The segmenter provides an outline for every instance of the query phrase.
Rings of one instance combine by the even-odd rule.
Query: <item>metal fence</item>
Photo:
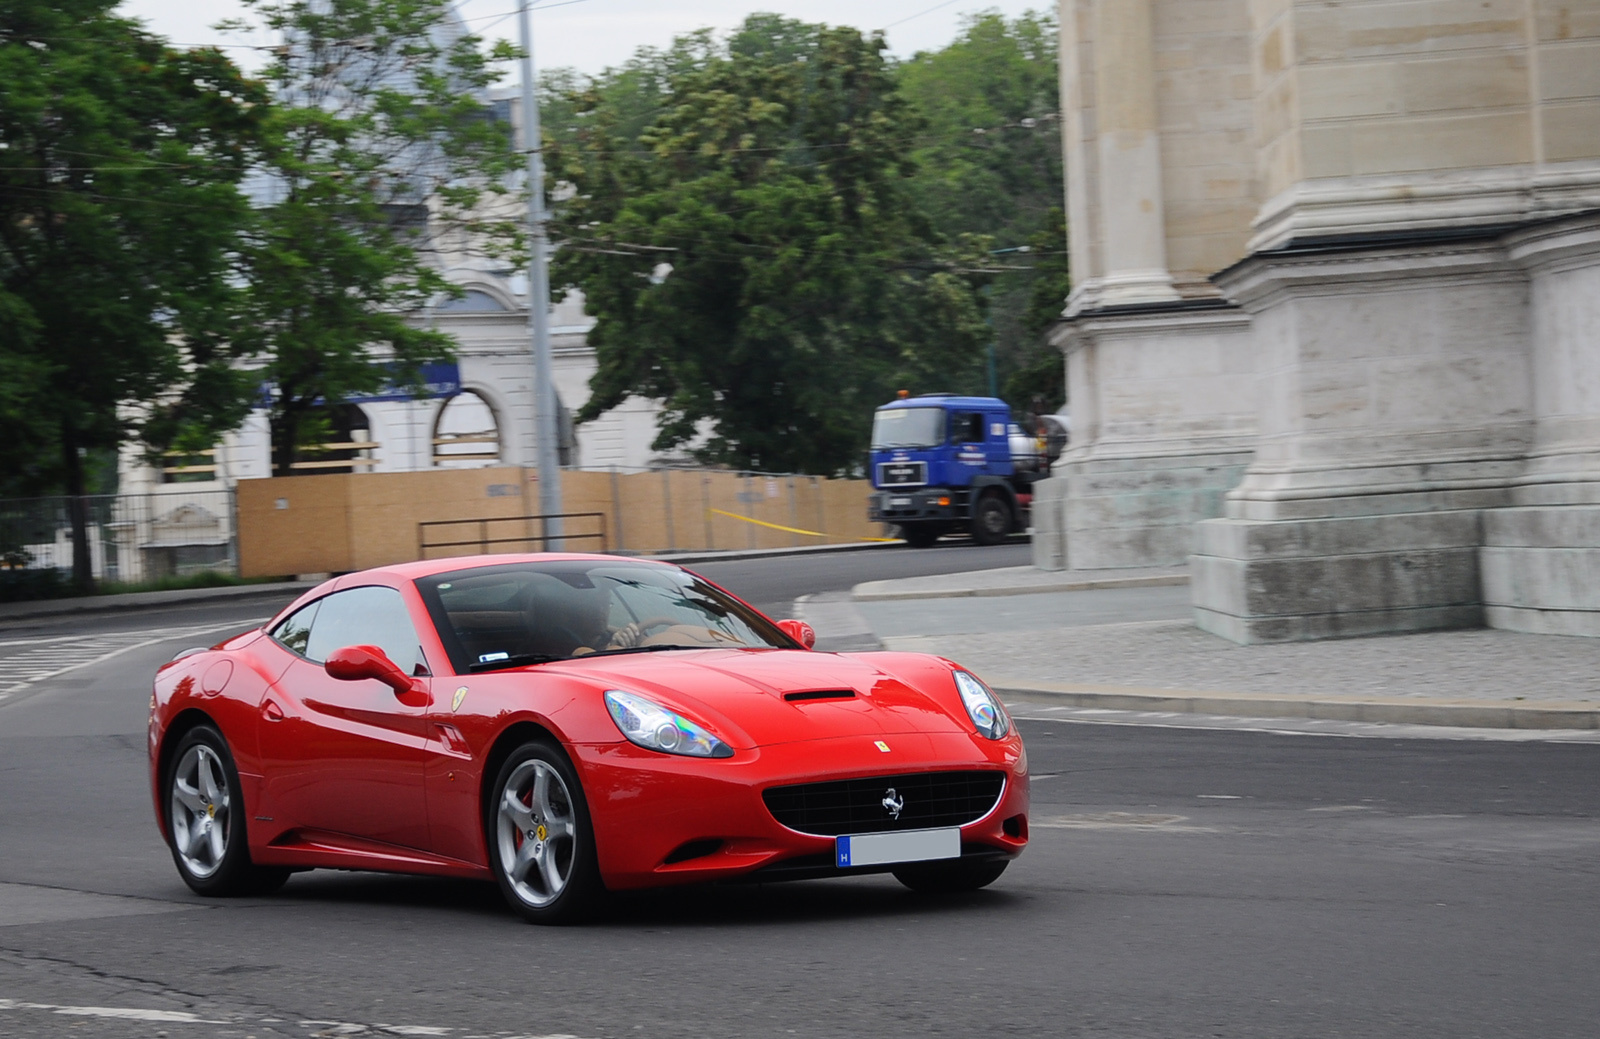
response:
[[[134,584],[208,570],[237,574],[238,562],[235,498],[232,490],[184,490],[181,484],[156,493],[84,496],[91,568],[97,580]],[[74,564],[70,498],[58,496],[0,500],[0,566],[8,570],[70,570]]]

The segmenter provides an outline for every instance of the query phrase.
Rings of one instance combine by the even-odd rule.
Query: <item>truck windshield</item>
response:
[[[938,407],[885,408],[876,412],[872,431],[871,444],[872,449],[935,447],[942,444],[944,439],[944,409]]]

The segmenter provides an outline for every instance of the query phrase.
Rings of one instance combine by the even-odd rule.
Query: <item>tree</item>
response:
[[[580,287],[597,322],[589,337],[600,364],[579,421],[588,421],[635,393],[665,402],[656,449],[690,447],[702,461],[759,469],[838,474],[860,466],[873,410],[900,389],[952,388],[975,376],[985,329],[966,254],[944,242],[921,215],[908,189],[911,145],[922,126],[898,89],[880,37],[758,14],[722,42],[706,31],[681,38],[666,52],[646,51],[569,98],[562,119],[550,122],[551,175],[574,186],[556,224],[563,239],[552,282]]]
[[[176,51],[132,21],[112,15],[113,0],[5,0],[0,5],[0,451],[10,489],[60,485],[72,500],[75,584],[84,589],[92,584],[83,498],[87,452],[114,450],[132,436],[158,449],[181,435],[232,427],[244,415],[225,334],[234,297],[231,260],[247,205],[238,189],[246,150],[258,127],[262,92],[215,49]]]
[[[276,97],[264,127],[258,155],[262,194],[244,251],[249,291],[237,345],[262,364],[257,376],[270,387],[274,472],[288,476],[305,446],[326,438],[326,408],[355,395],[419,383],[422,364],[451,357],[451,339],[413,320],[432,301],[458,292],[444,277],[438,257],[442,252],[507,254],[520,244],[518,212],[510,205],[511,175],[519,165],[507,125],[489,118],[485,89],[500,76],[499,65],[515,53],[502,43],[486,53],[453,16],[449,0],[246,0],[285,41],[264,73]]]
[[[1056,23],[1049,15],[1029,13],[1010,21],[994,11],[970,17],[956,40],[940,50],[915,54],[897,70],[902,91],[928,127],[912,156],[916,169],[911,188],[936,229],[946,237],[973,236],[1007,252],[992,264],[1015,269],[992,277],[988,311],[993,327],[1002,395],[1021,411],[1031,408],[1034,396],[1045,396],[1054,408],[1064,392],[1060,354],[1040,341],[1043,330],[1060,311],[1066,294],[1065,229],[1061,217],[1063,191]],[[1039,315],[1055,308],[1042,323]]]

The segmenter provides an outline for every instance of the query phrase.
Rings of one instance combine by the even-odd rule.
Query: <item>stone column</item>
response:
[[[1592,216],[1556,222],[1511,235],[1506,245],[1511,259],[1527,269],[1530,281],[1530,332],[1533,370],[1534,442],[1523,472],[1511,482],[1511,506],[1484,513],[1484,546],[1480,553],[1486,620],[1493,627],[1554,634],[1600,636],[1600,218]]]
[[[1167,267],[1161,156],[1152,35],[1151,0],[1096,0],[1094,13],[1098,183],[1104,234],[1104,272],[1101,279],[1102,305],[1163,302],[1177,299]]]

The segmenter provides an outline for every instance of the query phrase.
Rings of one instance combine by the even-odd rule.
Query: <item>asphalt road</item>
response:
[[[992,889],[959,899],[914,896],[886,877],[748,888],[705,888],[617,898],[604,920],[582,928],[538,929],[516,921],[487,884],[319,872],[297,876],[274,898],[207,903],[183,888],[151,820],[142,735],[149,673],[191,634],[143,645],[128,625],[92,633],[114,657],[34,682],[0,702],[0,1036],[245,1036],[383,1035],[619,1037],[1025,1035],[1116,1037],[1592,1036],[1600,1016],[1600,747],[1545,744],[1337,738],[1071,724],[1019,709],[1035,781],[1031,848]],[[711,573],[756,601],[782,601],[835,580],[810,560],[765,561],[741,588],[739,574]],[[0,664],[51,645],[16,641],[56,636],[0,631]],[[212,613],[159,617],[166,630],[235,621]],[[848,581],[878,578],[861,553]]]

